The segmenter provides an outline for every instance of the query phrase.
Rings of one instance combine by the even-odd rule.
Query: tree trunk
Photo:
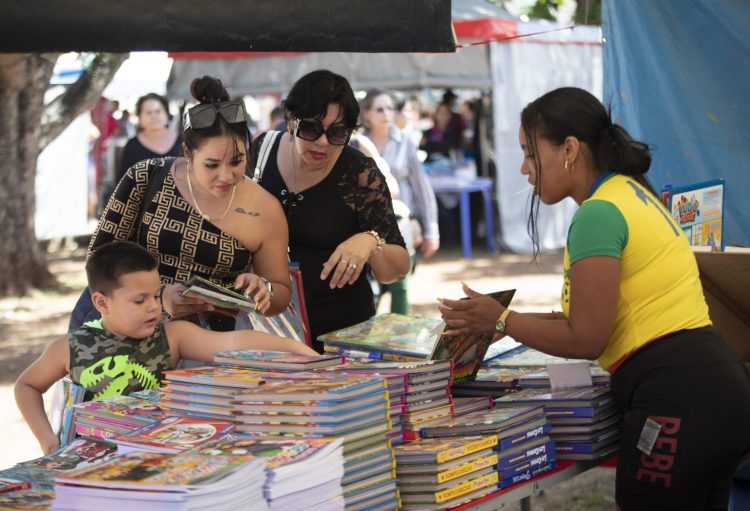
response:
[[[37,242],[34,223],[36,162],[39,152],[39,138],[44,95],[52,74],[57,55],[41,54],[0,54],[0,158],[0,228],[3,235],[0,241],[0,296],[27,294],[30,288],[56,288],[56,280],[48,270],[45,258]]]
[[[45,107],[44,98],[58,54],[0,54],[0,148],[0,271],[0,296],[23,295],[33,288],[56,289],[60,286],[48,269],[45,257],[37,242],[34,223],[36,166],[39,152],[78,116],[91,108],[127,56],[126,54],[98,54],[75,84]],[[60,162],[60,171],[65,172],[65,162]]]

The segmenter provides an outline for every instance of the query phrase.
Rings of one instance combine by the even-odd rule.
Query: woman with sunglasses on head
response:
[[[440,240],[438,225],[436,198],[428,178],[418,158],[417,149],[412,139],[395,125],[394,116],[395,110],[393,98],[387,91],[376,89],[368,92],[363,101],[363,117],[365,128],[364,135],[371,140],[390,167],[392,173],[399,183],[400,200],[404,202],[411,212],[411,239],[407,241],[413,267],[415,250],[419,249],[425,258],[431,257],[439,248]],[[407,289],[408,277],[402,281],[384,286],[386,290],[391,292],[391,311],[408,315],[409,305]]]
[[[183,157],[163,159],[167,169],[160,184],[150,182],[157,174],[149,168],[162,160],[141,161],[130,168],[118,185],[104,212],[90,244],[89,253],[111,240],[135,240],[149,250],[158,260],[162,284],[161,297],[164,309],[173,317],[181,318],[212,311],[212,306],[199,300],[183,297],[184,283],[192,276],[200,276],[223,286],[242,290],[256,301],[260,312],[271,315],[280,312],[290,303],[290,281],[287,262],[288,228],[282,209],[274,197],[246,176],[252,149],[248,127],[249,118],[242,101],[230,101],[228,93],[218,79],[206,76],[193,80],[190,93],[199,103],[184,112]],[[206,314],[213,329],[231,329],[235,325],[218,315]],[[147,190],[154,185],[159,187],[148,203],[143,203]],[[141,221],[134,226],[134,218]]]
[[[647,144],[633,140],[593,95],[577,87],[552,90],[524,107],[518,139],[524,156],[520,171],[534,188],[528,223],[537,254],[538,244],[535,227],[539,201],[552,205],[570,196],[580,205],[569,227],[563,262],[562,312],[520,313],[506,308],[465,286],[466,300],[442,300],[447,334],[494,333],[498,338],[506,334],[538,350],[561,357],[596,359],[611,375],[611,391],[623,413],[616,479],[616,503],[622,510],[726,510],[733,476],[742,454],[750,448],[750,374],[738,356],[712,327],[696,261],[684,232],[663,205],[645,177],[652,161]]]
[[[365,274],[368,264],[379,281],[390,282],[402,279],[408,271],[409,259],[396,223],[388,188],[374,161],[348,145],[352,132],[357,126],[359,107],[346,78],[326,70],[318,70],[305,75],[294,84],[283,104],[288,122],[288,131],[274,141],[262,174],[261,184],[276,197],[284,209],[289,224],[290,260],[300,263],[311,334],[315,348],[321,351],[323,345],[316,340],[319,335],[366,320],[375,314],[372,290]],[[262,136],[255,140],[256,155],[263,141]]]

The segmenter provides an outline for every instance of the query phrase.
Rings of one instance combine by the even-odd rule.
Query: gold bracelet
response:
[[[385,244],[385,240],[382,238],[380,236],[375,230],[369,230],[371,231],[366,231],[366,234],[368,234],[374,237],[376,241],[376,250],[374,255],[375,255],[379,254],[382,250]]]

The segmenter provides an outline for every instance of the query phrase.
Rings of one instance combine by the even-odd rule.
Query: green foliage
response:
[[[537,0],[535,3],[527,6],[522,10],[522,14],[529,16],[531,18],[553,20],[557,20],[557,10],[564,2],[564,0]]]

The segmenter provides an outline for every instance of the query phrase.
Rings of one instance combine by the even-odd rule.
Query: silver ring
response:
[[[353,263],[349,264],[349,267],[353,269],[356,269],[357,268],[357,264],[356,263]]]

